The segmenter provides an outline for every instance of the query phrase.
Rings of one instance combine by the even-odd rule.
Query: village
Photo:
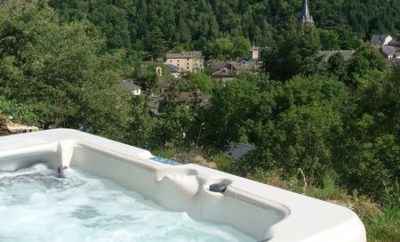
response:
[[[160,115],[160,108],[164,103],[169,102],[180,104],[197,105],[204,106],[208,104],[210,99],[205,86],[213,86],[224,85],[242,75],[254,74],[268,72],[265,67],[263,61],[268,59],[268,46],[259,46],[253,45],[249,47],[246,55],[234,58],[217,58],[207,57],[200,51],[171,51],[166,54],[164,58],[140,63],[133,68],[132,75],[121,81],[122,87],[135,97],[141,96],[146,98],[150,110],[153,115]],[[400,41],[388,34],[371,35],[373,36],[366,43],[379,51],[389,64],[396,65],[400,65]],[[328,63],[331,58],[336,55],[340,55],[344,61],[349,61],[353,56],[356,50],[352,49],[333,49],[331,50],[319,50],[317,55],[321,65]],[[310,12],[308,0],[303,1],[303,8],[299,18],[300,26],[313,28],[316,24]],[[193,83],[197,81],[197,85]]]

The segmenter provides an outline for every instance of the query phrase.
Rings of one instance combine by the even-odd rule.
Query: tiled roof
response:
[[[197,58],[202,59],[203,57],[202,52],[198,51],[192,51],[188,52],[172,53],[167,53],[166,56],[167,59],[178,59],[193,58]]]
[[[384,46],[383,48],[382,46],[382,51],[387,57],[392,56],[393,56],[397,53],[399,52],[399,48],[391,46]]]

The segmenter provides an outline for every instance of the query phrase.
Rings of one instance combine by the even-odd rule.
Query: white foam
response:
[[[254,240],[230,227],[203,222],[195,221],[185,213],[167,211],[137,193],[129,191],[118,185],[107,180],[100,179],[76,170],[66,171],[67,179],[58,179],[52,171],[40,165],[13,173],[6,173],[0,174],[0,242],[7,242],[192,242],[236,242],[245,242]]]

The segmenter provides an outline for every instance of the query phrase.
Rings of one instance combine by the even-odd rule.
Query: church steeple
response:
[[[304,0],[303,8],[301,14],[300,20],[303,25],[309,25],[313,26],[314,25],[314,21],[309,9],[309,7],[308,0]]]

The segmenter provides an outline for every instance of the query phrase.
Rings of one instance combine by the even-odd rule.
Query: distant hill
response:
[[[302,7],[302,0],[272,0],[268,1],[256,0],[113,0],[93,0],[89,1],[75,0],[50,0],[50,4],[59,12],[63,19],[69,21],[86,19],[93,23],[108,37],[108,48],[124,48],[136,50],[143,50],[153,53],[158,53],[179,45],[199,49],[204,49],[209,40],[226,35],[243,35],[258,45],[272,45],[281,28],[285,27],[288,22],[296,22]],[[353,32],[363,38],[367,38],[374,33],[398,33],[400,29],[400,0],[389,0],[385,1],[371,0],[310,0],[310,8],[318,27],[323,28],[336,29],[340,32],[346,31]]]

